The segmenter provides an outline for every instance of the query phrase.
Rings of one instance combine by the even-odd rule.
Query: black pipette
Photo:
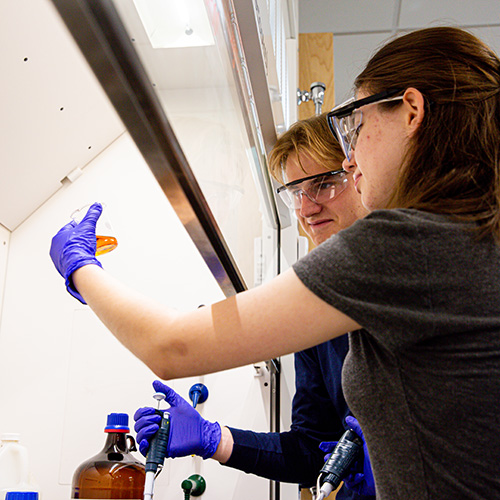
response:
[[[168,443],[170,423],[170,416],[168,412],[163,412],[158,409],[157,408],[156,413],[162,416],[160,427],[158,431],[151,441],[146,460],[146,473],[144,493],[144,500],[152,500],[153,496],[155,478],[163,466],[164,460],[166,456]],[[158,406],[160,405],[160,401],[166,397],[163,393],[156,393],[153,397],[158,400]]]
[[[342,436],[338,442],[331,455],[324,465],[320,472],[318,479],[319,492],[316,500],[322,500],[338,487],[350,468],[361,452],[363,445],[363,441],[354,431],[349,429]]]

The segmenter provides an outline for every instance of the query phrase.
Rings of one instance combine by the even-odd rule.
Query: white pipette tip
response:
[[[144,500],[152,500],[153,496],[154,484],[155,476],[155,472],[151,471],[147,471],[146,474],[144,490]]]
[[[332,485],[326,482],[321,486],[317,499],[318,500],[322,500],[329,496],[333,489]]]

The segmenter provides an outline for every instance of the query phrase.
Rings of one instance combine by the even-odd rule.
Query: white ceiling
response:
[[[352,83],[373,52],[390,37],[398,33],[424,27],[440,25],[451,25],[465,27],[482,39],[500,55],[500,0],[476,0],[472,1],[462,0],[299,0],[299,33],[332,32],[334,36],[334,68],[335,102],[340,103],[351,95]]]

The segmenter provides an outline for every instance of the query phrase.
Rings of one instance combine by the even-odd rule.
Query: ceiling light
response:
[[[214,45],[214,40],[210,24],[203,0],[133,0],[142,23],[153,48],[175,48],[205,46]]]

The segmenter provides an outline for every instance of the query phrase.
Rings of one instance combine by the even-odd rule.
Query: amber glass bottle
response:
[[[122,499],[143,499],[145,478],[145,466],[134,457],[130,452],[136,450],[134,438],[127,434],[130,430],[128,426],[128,415],[123,413],[113,413],[108,416],[105,430],[107,437],[104,447],[100,453],[82,463],[75,471],[72,483],[72,498],[83,499],[117,500]]]

